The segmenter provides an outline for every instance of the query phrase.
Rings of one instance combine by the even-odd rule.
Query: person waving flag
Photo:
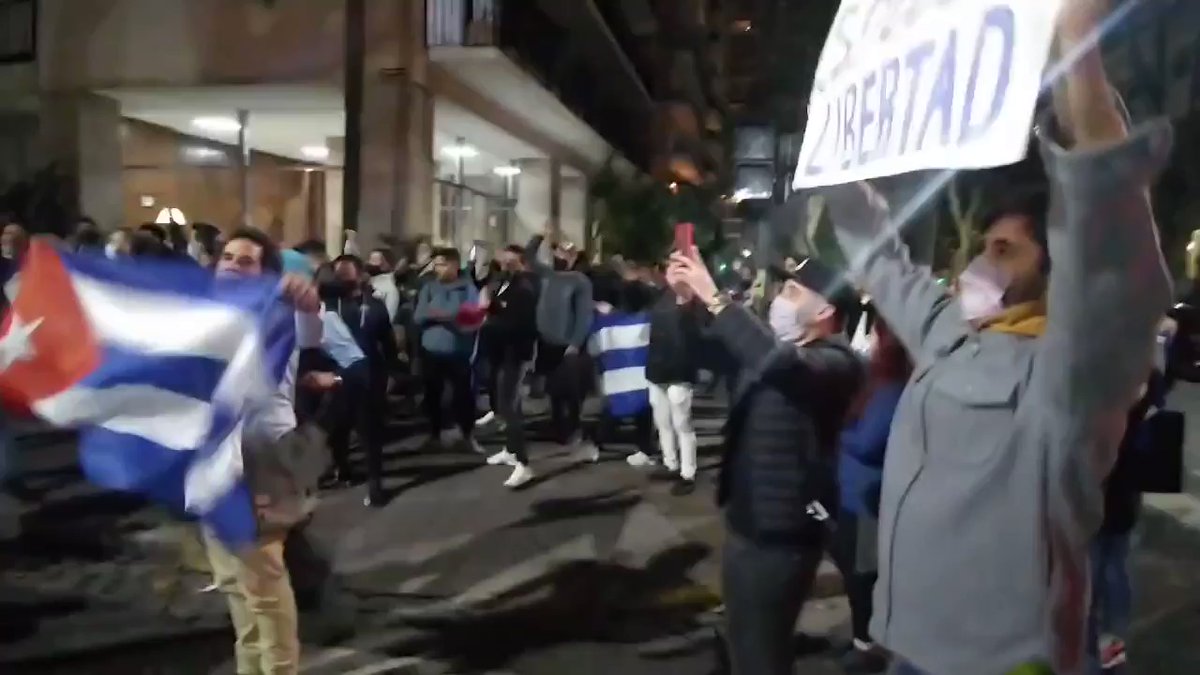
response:
[[[32,243],[21,265],[21,283],[0,325],[0,400],[9,408],[33,414],[56,426],[80,430],[80,460],[87,479],[105,488],[139,494],[174,509],[195,514],[225,543],[234,549],[255,541],[256,525],[252,501],[244,479],[241,451],[241,423],[245,413],[268,399],[279,384],[295,342],[293,311],[281,302],[277,279],[219,279],[198,267],[162,261],[119,262],[87,254],[70,254],[40,239]]]

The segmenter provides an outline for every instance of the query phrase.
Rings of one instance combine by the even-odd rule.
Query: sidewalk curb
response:
[[[1150,509],[1173,518],[1183,527],[1200,532],[1200,499],[1188,494],[1149,494],[1144,496],[1144,505]]]

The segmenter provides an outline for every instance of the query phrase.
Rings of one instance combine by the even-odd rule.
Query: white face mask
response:
[[[769,309],[769,324],[776,337],[785,341],[794,341],[800,338],[804,331],[805,326],[800,320],[800,316],[803,306],[781,295],[774,298]]]
[[[992,317],[1003,311],[1003,297],[1011,281],[1006,273],[983,256],[976,256],[958,278],[958,295],[964,318],[969,321],[976,321]]]
[[[873,330],[868,332],[867,327],[868,319],[865,315],[860,317],[850,344],[851,349],[864,358],[869,358],[875,349],[877,341],[877,337]]]
[[[110,259],[116,259],[118,256],[118,249],[116,244],[112,243],[108,243],[105,247],[105,256]]]

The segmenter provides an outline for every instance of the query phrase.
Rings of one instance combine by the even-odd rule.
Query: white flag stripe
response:
[[[608,326],[597,331],[596,335],[602,347],[606,349],[630,349],[649,346],[649,324],[644,322],[636,324]]]
[[[276,392],[278,386],[270,382],[271,377],[264,366],[267,360],[257,330],[249,329],[244,331],[240,346],[229,359],[211,399],[233,409],[244,409],[256,404],[260,404]]]
[[[645,366],[637,366],[603,372],[603,391],[605,395],[611,395],[633,391],[643,391],[648,389],[648,382],[645,376]]]
[[[120,385],[102,390],[80,387],[74,387],[33,403],[34,412],[54,425],[65,427],[97,425],[114,432],[138,436],[168,448],[179,450],[190,450],[199,447],[206,438],[212,423],[212,406],[206,402],[147,385]]]
[[[243,469],[241,448],[243,425],[239,422],[231,432],[220,444],[213,454],[194,462],[188,471],[185,480],[185,508],[192,513],[205,513],[212,509],[218,501],[231,492],[242,479]]]
[[[164,296],[104,282],[79,274],[72,274],[71,279],[83,310],[96,335],[97,341],[149,354],[174,354],[215,358],[226,362],[237,353],[249,325],[254,325],[254,318],[232,306],[190,298],[164,303]]]

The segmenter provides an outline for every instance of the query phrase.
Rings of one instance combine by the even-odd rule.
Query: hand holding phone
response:
[[[694,224],[689,222],[676,223],[675,230],[674,250],[688,255],[694,245]]]

